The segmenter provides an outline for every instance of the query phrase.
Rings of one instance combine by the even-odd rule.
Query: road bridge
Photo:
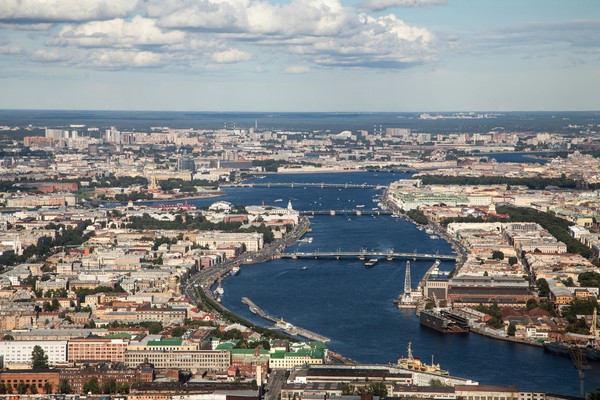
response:
[[[400,252],[396,252],[392,250],[386,251],[378,251],[360,250],[358,251],[327,251],[305,252],[283,253],[279,255],[279,258],[296,259],[330,259],[357,258],[364,261],[367,258],[384,258],[390,261],[396,259],[405,260],[409,259],[418,260],[445,260],[456,261],[456,255],[451,255],[432,253]]]
[[[365,215],[392,215],[392,211],[378,209],[374,210],[350,209],[346,209],[344,210],[303,210],[299,211],[301,215],[311,216],[318,215],[329,215],[333,216],[338,215],[358,215],[356,216]]]
[[[362,184],[344,183],[304,182],[267,182],[265,183],[249,183],[241,184],[238,186],[261,188],[301,188],[305,187],[328,188],[353,189],[382,189],[386,187],[382,185],[376,185],[364,183]]]

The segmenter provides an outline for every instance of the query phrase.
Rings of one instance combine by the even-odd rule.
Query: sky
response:
[[[0,109],[61,109],[106,110],[387,112],[600,110],[600,0],[0,0]]]

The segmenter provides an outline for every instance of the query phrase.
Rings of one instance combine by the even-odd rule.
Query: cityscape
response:
[[[600,3],[596,1],[432,0],[2,0],[0,8],[0,400],[599,400],[600,396],[600,110],[599,96]]]

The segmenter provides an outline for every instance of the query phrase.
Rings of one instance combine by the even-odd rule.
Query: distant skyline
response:
[[[3,0],[0,6],[0,109],[48,109],[111,110],[360,112],[600,110],[600,0],[150,0]]]

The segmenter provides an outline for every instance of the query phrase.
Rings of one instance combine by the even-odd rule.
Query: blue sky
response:
[[[345,111],[600,110],[600,1],[596,0],[257,0],[0,0],[0,108],[163,110],[226,111]]]

